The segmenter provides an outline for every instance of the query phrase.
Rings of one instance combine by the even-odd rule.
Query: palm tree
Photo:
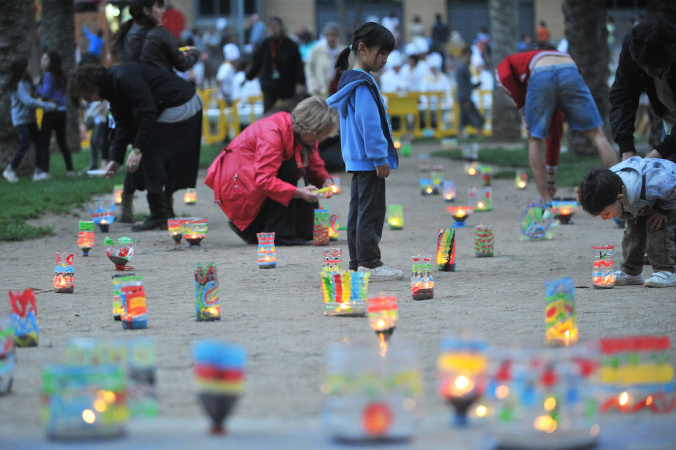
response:
[[[491,33],[491,58],[492,66],[496,67],[503,59],[516,51],[518,17],[517,1],[509,0],[489,0],[489,6]],[[496,83],[494,88],[491,112],[492,116],[492,142],[517,142],[521,140],[520,117],[512,102],[509,98]]]
[[[15,0],[3,2],[2,13],[0,17],[0,81],[6,79],[11,61],[22,56],[29,57],[35,37],[34,0]],[[17,147],[17,136],[12,125],[11,116],[11,94],[0,90],[0,166],[3,170],[9,162]],[[25,175],[34,171],[34,158],[25,157],[23,162],[18,169],[19,175]]]
[[[566,0],[562,6],[564,15],[565,35],[568,42],[568,52],[575,61],[585,81],[591,92],[605,126],[606,135],[610,138],[611,134],[607,125],[609,109],[609,88],[608,83],[610,54],[607,42],[606,13],[605,0]],[[571,131],[568,135],[568,147],[570,152],[577,155],[594,155],[596,151],[584,134],[580,132]]]

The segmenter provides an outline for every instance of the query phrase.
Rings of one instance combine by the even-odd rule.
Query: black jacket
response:
[[[180,72],[184,72],[191,68],[200,58],[199,50],[192,50],[186,53],[179,51],[179,44],[170,32],[163,26],[151,27],[134,24],[124,38],[124,42],[118,50],[120,61],[125,62],[132,62],[136,61],[148,63],[172,72],[174,68]]]
[[[115,120],[115,133],[111,148],[111,158],[122,165],[128,144],[132,143],[142,151],[146,150],[152,137],[150,131],[161,112],[167,108],[181,105],[192,99],[196,92],[194,87],[184,80],[173,73],[145,63],[126,63],[108,68],[102,68],[104,75],[103,84],[99,91],[100,96],[109,101],[111,112]]]
[[[292,98],[295,94],[295,85],[305,85],[305,78],[303,62],[297,45],[286,36],[279,42],[270,37],[263,40],[254,52],[251,68],[246,72],[246,77],[249,81],[258,76],[263,91],[273,91],[279,93],[282,98]],[[276,66],[279,77],[275,79],[272,75]],[[275,56],[273,61],[273,52]]]
[[[614,82],[610,91],[610,124],[614,140],[619,145],[620,153],[635,152],[634,137],[634,126],[640,95],[645,91],[656,114],[661,117],[668,111],[658,98],[653,78],[649,76],[632,60],[629,50],[631,35],[627,35],[624,39]],[[663,141],[656,149],[664,159],[676,153],[676,131],[672,128]],[[671,66],[668,82],[672,92],[676,94],[676,64]]]

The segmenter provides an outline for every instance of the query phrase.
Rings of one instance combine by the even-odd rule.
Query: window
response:
[[[199,15],[204,16],[229,16],[231,13],[231,0],[199,0]]]

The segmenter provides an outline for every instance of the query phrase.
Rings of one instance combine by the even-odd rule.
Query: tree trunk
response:
[[[515,53],[517,38],[518,12],[517,3],[512,0],[490,0],[489,5],[491,32],[491,60],[493,69],[506,57]],[[517,142],[521,140],[520,115],[509,98],[496,83],[494,89],[491,111],[492,123],[492,142]]]
[[[585,81],[591,92],[605,126],[604,131],[609,140],[611,135],[608,125],[609,103],[609,88],[608,84],[610,51],[607,42],[606,13],[605,0],[565,0],[562,9],[564,14],[565,34],[569,46],[567,51],[575,61]],[[568,150],[575,155],[591,155],[596,154],[596,150],[582,132],[569,131],[568,136]]]
[[[54,50],[58,51],[62,58],[63,71],[68,75],[75,66],[75,10],[73,1],[53,0],[42,0],[42,41],[43,51]],[[67,130],[68,144],[72,152],[80,152],[79,111],[79,105],[69,105],[67,112],[68,121]]]
[[[14,0],[3,3],[2,14],[0,14],[0,80],[6,80],[11,62],[19,57],[30,57],[32,45],[35,41],[34,0]],[[13,127],[11,119],[11,94],[0,89],[0,168],[4,170],[13,156],[18,146],[17,135]],[[31,150],[17,170],[20,175],[34,172],[34,150]]]

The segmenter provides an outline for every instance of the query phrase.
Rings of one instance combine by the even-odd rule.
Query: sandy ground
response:
[[[200,247],[176,249],[166,230],[132,234],[128,225],[114,223],[109,234],[113,239],[125,235],[138,238],[137,253],[132,262],[137,274],[144,276],[148,308],[148,329],[125,332],[119,322],[112,321],[111,306],[113,264],[105,256],[102,233],[96,232],[96,243],[89,258],[82,258],[77,247],[77,218],[48,216],[35,222],[54,226],[55,236],[32,241],[0,244],[0,290],[35,288],[40,322],[40,345],[36,348],[19,349],[13,393],[0,398],[0,437],[18,432],[41,435],[40,418],[41,368],[47,364],[64,362],[67,339],[72,336],[104,337],[153,336],[158,351],[157,388],[161,417],[202,417],[193,382],[192,345],[198,339],[215,338],[244,345],[249,353],[245,392],[235,412],[237,420],[280,418],[291,421],[314,420],[323,406],[320,389],[326,344],[343,340],[376,342],[365,318],[324,318],[318,272],[322,263],[321,246],[277,247],[278,267],[274,270],[257,269],[257,247],[244,244],[227,226],[227,217],[211,202],[212,191],[202,184],[205,172],[199,178],[197,206],[186,206],[176,198],[176,213],[209,218],[209,233]],[[449,413],[437,394],[436,363],[441,337],[469,328],[496,344],[519,342],[526,346],[543,347],[545,280],[571,276],[575,280],[580,341],[587,342],[606,336],[641,335],[667,335],[676,340],[676,288],[654,289],[633,286],[602,290],[591,289],[592,244],[604,243],[621,248],[622,231],[613,224],[578,211],[573,225],[554,227],[554,240],[523,243],[517,221],[526,204],[537,196],[533,183],[525,191],[516,191],[513,179],[493,181],[494,211],[475,214],[468,219],[470,227],[457,231],[457,270],[452,273],[434,273],[436,285],[433,301],[412,301],[409,280],[371,284],[370,294],[383,290],[399,297],[400,321],[394,337],[416,342],[423,362],[425,410],[428,417],[445,416]],[[400,203],[404,206],[405,228],[399,231],[384,230],[381,246],[384,263],[409,273],[411,255],[435,255],[437,230],[453,222],[440,196],[421,197],[416,153],[435,151],[439,146],[414,146],[414,156],[401,159],[401,167],[388,178],[388,203]],[[214,262],[218,270],[223,320],[213,323],[195,322],[193,268],[197,262]],[[55,294],[51,286],[55,251],[76,252],[74,294]],[[474,258],[473,225],[494,224],[496,245],[494,258]],[[444,165],[446,176],[457,184],[459,203],[467,202],[466,188],[480,184],[480,178],[463,175],[462,163],[431,159]],[[340,174],[344,192],[323,202],[346,223],[349,198],[349,175]],[[330,245],[343,248],[347,260],[346,235],[342,230],[340,240]],[[137,194],[137,210],[147,209],[145,199]],[[0,316],[9,315],[8,301],[0,304]],[[649,276],[653,269],[645,265],[644,276]]]

